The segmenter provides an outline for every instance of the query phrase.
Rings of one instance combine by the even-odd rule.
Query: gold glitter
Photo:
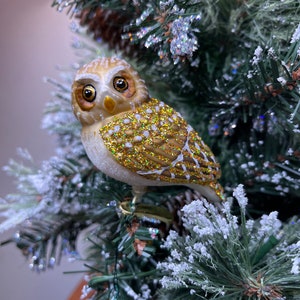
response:
[[[213,153],[204,143],[195,130],[172,108],[156,99],[152,98],[147,102],[143,103],[134,110],[123,113],[121,117],[117,115],[108,123],[100,129],[100,133],[105,144],[114,157],[121,165],[147,179],[158,180],[178,184],[188,184],[192,183],[211,186],[219,196],[222,194],[222,188],[216,181],[221,176],[220,166],[214,159]]]

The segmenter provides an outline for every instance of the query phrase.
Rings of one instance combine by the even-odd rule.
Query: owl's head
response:
[[[128,63],[121,59],[117,58],[98,58],[80,68],[75,77],[72,87],[72,105],[74,113],[83,126],[95,123],[120,113],[131,110],[138,106],[149,99],[148,89],[145,85],[144,81],[140,78],[138,74]]]

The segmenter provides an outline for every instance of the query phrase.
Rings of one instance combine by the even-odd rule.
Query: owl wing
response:
[[[150,100],[132,111],[117,115],[108,123],[100,129],[100,133],[107,148],[113,156],[121,165],[145,178],[178,184],[190,184],[192,183],[204,185],[217,181],[221,174],[219,164],[216,162],[213,154],[209,148],[202,140],[194,129],[182,118],[180,114],[166,104],[155,99],[151,98]]]

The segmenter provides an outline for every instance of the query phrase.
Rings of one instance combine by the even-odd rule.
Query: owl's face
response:
[[[100,121],[104,121],[105,119],[120,113],[131,110],[149,99],[148,91],[143,80],[139,77],[137,72],[125,61],[118,58],[98,58],[79,69],[76,75],[72,88],[72,106],[75,114],[83,126],[92,124]]]

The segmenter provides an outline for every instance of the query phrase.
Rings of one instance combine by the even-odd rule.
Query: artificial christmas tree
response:
[[[14,197],[8,196],[4,213],[7,217],[1,228],[19,223],[20,228],[15,242],[31,260],[32,269],[43,270],[54,264],[63,251],[74,253],[80,252],[78,242],[83,231],[89,244],[87,254],[80,253],[86,260],[87,283],[83,291],[83,296],[91,291],[92,299],[199,299],[296,299],[300,297],[299,283],[300,279],[299,198],[300,191],[299,152],[300,97],[299,93],[300,39],[300,5],[294,1],[150,1],[115,1],[56,1],[52,4],[60,11],[67,9],[74,19],[73,29],[79,37],[75,47],[82,59],[59,81],[49,80],[55,87],[56,99],[47,105],[43,122],[44,127],[58,136],[57,156],[49,159],[38,170],[13,162],[5,169],[18,178],[20,194]],[[180,186],[153,187],[144,195],[140,207],[132,202],[131,187],[102,174],[88,159],[80,139],[80,125],[73,115],[71,104],[71,86],[78,68],[98,57],[115,55],[125,58],[134,66],[146,83],[151,95],[174,107],[201,135],[220,163],[222,172],[221,183],[225,190],[224,202],[216,206],[207,202],[204,196]],[[89,35],[96,40],[92,45],[82,41]],[[90,86],[85,95],[90,97],[92,91]],[[22,157],[30,157],[24,151]]]

